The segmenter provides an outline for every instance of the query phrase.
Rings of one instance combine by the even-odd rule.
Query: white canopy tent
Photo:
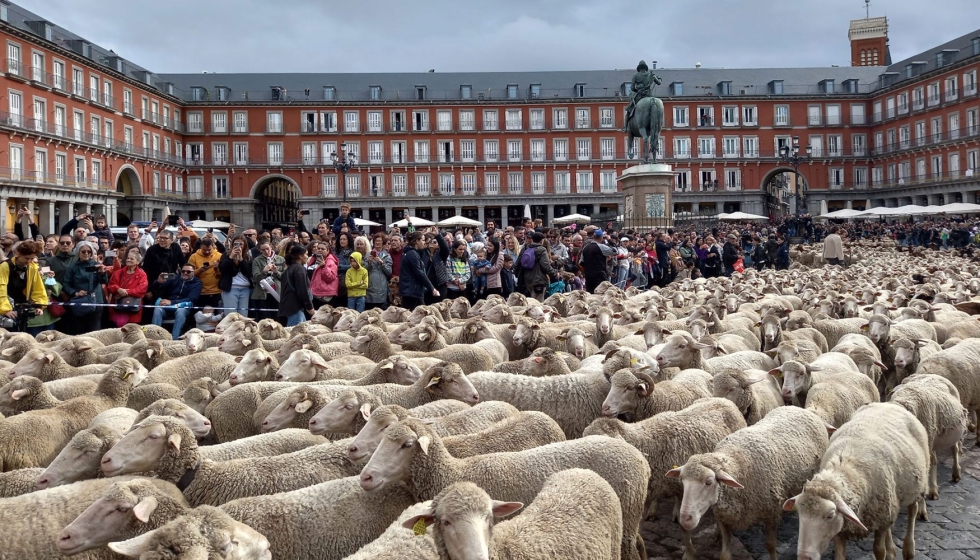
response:
[[[965,214],[980,213],[980,204],[966,203],[951,203],[939,207],[944,212],[951,214]]]
[[[413,226],[431,226],[436,224],[431,221],[424,219],[416,217],[412,217],[397,221],[389,225],[389,227],[397,227],[402,228],[407,227],[409,218],[411,221]]]
[[[735,212],[728,214],[719,214],[718,218],[721,220],[730,221],[758,221],[763,220],[768,221],[769,217],[741,212]]]
[[[188,227],[200,229],[208,228],[219,229],[227,229],[230,224],[226,222],[216,221],[195,220],[187,223]]]
[[[577,223],[591,223],[591,217],[575,213],[568,215],[553,219],[552,223],[556,224]]]
[[[860,217],[866,213],[863,211],[848,209],[842,209],[817,216],[818,218],[837,219],[847,219]]]
[[[436,225],[443,227],[459,226],[470,227],[477,227],[481,226],[481,222],[463,216],[457,215],[437,223]]]
[[[382,224],[372,221],[365,219],[359,218],[355,218],[354,221],[356,226],[361,226],[359,227],[368,226],[381,226]]]

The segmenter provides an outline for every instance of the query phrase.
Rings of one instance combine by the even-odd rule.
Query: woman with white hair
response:
[[[97,244],[87,241],[79,242],[78,251],[78,259],[65,273],[63,289],[71,298],[69,306],[73,319],[70,323],[74,334],[84,334],[101,328],[102,310],[101,306],[104,302],[102,285],[108,282],[104,265],[96,260]]]

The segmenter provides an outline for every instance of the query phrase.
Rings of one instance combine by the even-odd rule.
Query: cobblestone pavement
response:
[[[916,546],[916,560],[980,560],[980,447],[974,446],[974,434],[968,434],[964,440],[964,454],[961,458],[962,480],[956,484],[951,483],[951,457],[940,458],[939,474],[940,496],[938,500],[928,501],[929,522],[917,521],[915,532]],[[682,557],[681,531],[678,526],[670,521],[670,507],[665,504],[655,520],[645,522],[641,528],[650,560],[676,560]],[[748,531],[735,533],[733,560],[768,559],[761,525]],[[699,558],[717,559],[720,551],[720,540],[716,535],[713,517],[709,513],[702,520],[693,538]],[[798,528],[796,514],[786,514],[778,534],[778,560],[795,559]],[[870,536],[861,541],[848,543],[848,560],[873,560],[872,545],[874,539]],[[901,546],[906,524],[906,516],[903,511],[896,522],[894,529],[894,540],[898,549],[897,558],[902,558]],[[823,560],[833,559],[833,545],[824,553]]]

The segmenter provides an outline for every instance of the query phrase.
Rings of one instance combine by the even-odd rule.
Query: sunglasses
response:
[[[61,241],[60,240],[59,245],[72,245],[72,241]]]
[[[190,274],[194,273],[194,270],[182,270],[181,272],[184,274]]]

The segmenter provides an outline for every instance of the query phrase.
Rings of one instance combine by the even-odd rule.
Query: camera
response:
[[[97,266],[93,264],[91,265],[87,265],[83,268],[88,272],[94,272],[97,270]]]
[[[211,263],[209,262],[205,262],[202,266],[202,268],[209,268],[211,265]]]
[[[305,210],[301,210],[301,215],[302,215],[306,216],[311,214],[311,211],[307,209],[303,209]]]
[[[177,226],[179,218],[178,215],[174,214],[167,217],[168,224],[170,226]]]
[[[107,250],[109,251],[105,251],[104,256],[103,264],[108,267],[109,266],[113,266],[116,256],[116,252],[112,250]]]
[[[213,228],[210,227],[206,229],[207,233],[213,233]]]

